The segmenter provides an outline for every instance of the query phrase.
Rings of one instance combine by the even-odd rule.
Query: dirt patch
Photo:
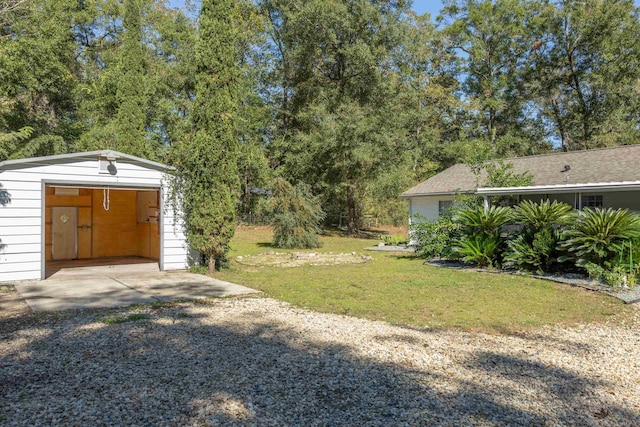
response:
[[[287,253],[270,251],[262,254],[236,257],[236,261],[241,264],[254,267],[296,267],[308,265],[318,266],[327,265],[356,264],[361,264],[374,259],[368,255],[362,255],[355,252],[347,253],[343,253],[299,252]]]

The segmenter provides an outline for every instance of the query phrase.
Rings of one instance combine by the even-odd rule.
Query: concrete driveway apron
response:
[[[253,289],[201,275],[180,271],[163,272],[159,271],[156,263],[115,265],[93,267],[67,268],[60,270],[44,281],[20,282],[14,285],[33,311],[53,311],[73,309],[84,309],[127,306],[132,304],[211,297],[224,297],[254,294],[259,292]]]

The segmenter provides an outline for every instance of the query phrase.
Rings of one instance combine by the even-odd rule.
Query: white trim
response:
[[[16,165],[20,165],[32,163],[45,163],[77,158],[105,157],[107,158],[116,159],[120,158],[150,166],[164,171],[169,170],[176,170],[173,167],[157,162],[119,152],[111,150],[100,150],[97,151],[74,153],[56,155],[40,157],[27,158],[23,159],[7,160],[0,163],[0,170],[8,166]]]
[[[42,179],[40,183],[41,187],[41,212],[40,216],[41,232],[41,240],[40,263],[41,261],[40,270],[40,280],[46,280],[46,182]]]
[[[164,252],[165,247],[164,228],[164,215],[165,208],[164,187],[162,186],[158,189],[159,193],[158,225],[159,239],[159,258],[158,262],[160,271],[165,271]]]
[[[478,188],[475,194],[482,195],[490,195],[521,194],[540,194],[553,193],[576,192],[604,190],[619,191],[625,191],[640,190],[640,181],[628,181],[624,182],[605,182],[597,183],[575,184],[548,185],[538,186],[506,187]]]
[[[437,196],[456,196],[462,194],[475,194],[474,190],[460,190],[458,191],[432,192],[430,193],[403,193],[399,195],[399,197],[408,199],[414,197]]]
[[[118,190],[145,191],[143,190],[158,190],[162,187],[161,183],[154,184],[144,183],[134,183],[130,181],[124,182],[106,182],[83,180],[68,180],[46,179],[41,180],[49,187],[81,188],[88,189],[98,189],[100,190],[106,187],[116,188]]]
[[[582,192],[578,192],[577,194],[577,198],[578,202],[576,209],[581,210],[582,210],[583,205],[582,198]]]

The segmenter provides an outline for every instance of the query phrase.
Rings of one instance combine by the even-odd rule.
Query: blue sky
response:
[[[418,14],[429,13],[433,20],[438,15],[442,7],[442,0],[413,0],[413,10]],[[178,7],[184,5],[184,0],[169,0],[169,4],[174,7]],[[640,7],[640,0],[634,0],[635,5]]]
[[[418,14],[429,13],[433,19],[438,15],[442,6],[442,2],[438,0],[414,0],[412,9]]]
[[[442,1],[438,0],[414,0],[412,9],[418,14],[430,13],[432,19],[435,19],[439,13],[442,7]],[[640,0],[634,0],[635,5],[640,8]]]

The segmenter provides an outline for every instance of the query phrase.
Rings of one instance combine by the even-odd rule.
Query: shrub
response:
[[[513,218],[515,222],[523,225],[524,229],[535,233],[545,228],[566,223],[570,220],[573,210],[571,206],[561,202],[545,200],[538,203],[526,200],[514,207]]]
[[[475,264],[481,267],[496,267],[499,260],[499,254],[501,243],[501,238],[497,233],[492,235],[482,234],[467,237],[458,241],[454,249],[458,257],[465,262]]]
[[[584,267],[589,275],[593,279],[602,281],[615,289],[619,287],[624,287],[626,286],[632,289],[635,287],[637,274],[638,274],[637,268],[628,269],[622,265],[617,265],[607,269],[601,266],[591,263],[585,263]]]
[[[416,241],[416,252],[425,258],[450,258],[454,257],[451,246],[452,242],[461,237],[461,227],[459,223],[453,221],[450,216],[440,217],[436,222],[419,222],[411,225],[410,236]]]
[[[406,239],[403,235],[399,234],[395,235],[381,235],[380,238],[385,245],[393,245],[395,246],[406,243]]]
[[[570,220],[572,209],[569,205],[555,201],[551,202],[546,200],[539,203],[524,201],[514,208],[513,216],[514,222],[521,225],[522,229],[518,236],[508,243],[508,250],[505,256],[505,266],[517,268],[532,272],[541,273],[549,270],[552,264],[556,262],[560,254],[557,248],[560,241],[560,233],[556,227],[560,225],[566,223]]]
[[[501,263],[506,240],[501,237],[501,227],[509,221],[511,216],[509,208],[496,206],[486,209],[482,207],[472,207],[459,210],[454,217],[454,221],[459,224],[462,232],[462,237],[457,239],[453,246],[453,253],[464,261],[484,266],[498,267]]]
[[[518,268],[523,270],[540,274],[549,270],[551,266],[557,259],[558,252],[557,247],[559,241],[560,232],[550,227],[536,232],[532,236],[527,233],[521,233],[515,239],[508,241],[508,249],[505,255],[505,259],[504,266]]]
[[[492,235],[499,232],[501,227],[510,220],[510,209],[505,207],[493,206],[486,210],[480,206],[463,209],[457,211],[454,217],[454,221],[460,223],[465,234],[472,236],[480,234]]]
[[[637,258],[640,253],[640,238],[636,238],[622,244],[622,249],[617,258],[618,266],[624,267],[628,274],[635,276],[633,278],[640,276],[640,264],[637,263]],[[636,284],[634,279],[629,287],[632,287]]]
[[[317,235],[321,230],[320,225],[325,215],[321,209],[319,201],[312,195],[310,187],[304,184],[293,186],[287,181],[279,178],[274,181],[273,189],[269,204],[273,217],[274,234],[273,245],[280,248],[313,248],[320,247],[321,243]]]
[[[609,262],[605,262],[603,266],[590,262],[583,263],[583,267],[592,279],[600,280],[611,286],[615,289],[619,286],[627,286],[632,289],[635,287],[636,279],[640,273],[640,265],[634,264],[634,254],[640,253],[640,239],[634,239],[622,243],[622,250]]]
[[[599,208],[593,209],[586,208],[582,211],[578,212],[563,236],[564,242],[560,245],[570,253],[560,258],[561,261],[572,260],[579,266],[583,267],[589,263],[606,268],[612,267],[612,261],[623,252],[624,246],[627,241],[640,236],[640,216],[625,209],[603,209]]]
[[[491,162],[485,163],[483,167],[488,175],[485,184],[482,186],[489,187],[511,187],[528,186],[534,184],[533,177],[530,172],[519,173],[515,173],[513,164],[499,160],[496,162]],[[498,196],[496,197],[492,197],[492,203],[499,206],[509,205],[510,199],[508,196]]]

